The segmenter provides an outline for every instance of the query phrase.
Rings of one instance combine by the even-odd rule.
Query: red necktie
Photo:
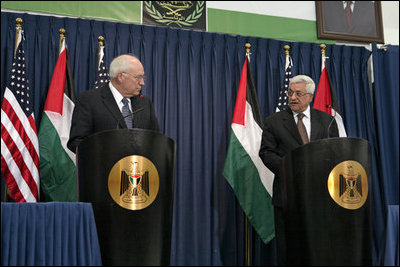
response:
[[[350,27],[351,23],[351,5],[352,1],[346,1],[345,13],[346,15],[347,23],[347,27]]]

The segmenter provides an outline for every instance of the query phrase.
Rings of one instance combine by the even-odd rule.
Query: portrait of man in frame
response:
[[[382,17],[381,12],[381,5],[380,1],[316,1],[316,10],[318,30],[318,38],[334,39],[367,42],[374,42],[383,43]]]

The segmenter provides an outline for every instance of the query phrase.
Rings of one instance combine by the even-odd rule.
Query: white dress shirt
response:
[[[124,104],[123,105],[122,99],[124,98],[116,88],[112,85],[111,80],[109,83],[109,86],[116,102],[117,103],[119,108],[122,114],[122,108]],[[128,106],[130,111],[132,112],[131,107],[131,102],[130,98],[127,98],[129,105]]]

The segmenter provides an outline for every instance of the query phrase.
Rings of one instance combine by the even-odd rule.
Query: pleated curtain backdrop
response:
[[[374,240],[381,248],[377,256],[379,264],[386,266],[399,266],[399,260],[399,164],[395,164],[399,161],[399,46],[387,45],[385,49],[378,49],[376,44],[373,44],[372,49],[373,54],[375,90],[374,91],[374,105],[376,112],[377,124],[376,122],[378,148],[380,157],[379,164],[379,170],[383,178],[377,186],[382,193],[382,203],[373,203],[379,207],[374,207],[377,212],[375,220],[378,222],[374,225],[383,225],[374,231]]]
[[[222,174],[241,69],[245,55],[245,43],[251,43],[251,68],[258,94],[261,111],[264,117],[274,112],[280,87],[283,83],[284,71],[284,45],[291,45],[290,53],[293,59],[293,75],[302,74],[310,75],[318,85],[321,68],[321,53],[319,44],[290,42],[261,38],[166,28],[141,25],[68,18],[1,12],[1,89],[2,97],[10,74],[15,31],[15,19],[20,16],[23,20],[29,80],[35,95],[34,101],[35,115],[39,124],[50,81],[58,54],[59,28],[65,28],[66,36],[77,95],[93,87],[95,78],[98,48],[97,36],[104,36],[106,63],[107,67],[114,56],[125,53],[134,53],[142,60],[146,75],[146,84],[141,92],[153,101],[162,132],[173,139],[177,145],[176,175],[173,222],[171,265],[244,265],[244,217],[232,191]],[[348,136],[368,139],[374,159],[372,183],[380,183],[376,165],[376,146],[375,125],[367,73],[367,62],[371,52],[362,47],[327,45],[326,51],[328,71],[339,101]],[[265,246],[252,231],[252,263],[256,265],[275,265],[274,241]],[[380,202],[380,191],[372,191],[372,200]]]

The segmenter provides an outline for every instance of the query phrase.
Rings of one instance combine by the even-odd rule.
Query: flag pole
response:
[[[325,50],[326,46],[325,44],[321,44],[320,46],[321,50],[321,72],[325,66],[324,67],[325,61]]]
[[[16,21],[16,36],[15,41],[14,56],[15,58],[17,47],[17,45],[19,37],[20,31],[22,30],[22,26],[21,25],[23,21],[21,18],[17,18]]]
[[[284,69],[286,73],[286,69],[289,64],[289,59],[290,61],[289,56],[290,56],[289,53],[290,47],[289,45],[285,45],[284,47],[285,51],[285,67]]]
[[[98,66],[100,65],[101,55],[101,48],[103,45],[104,38],[103,36],[99,36],[98,39],[99,43],[98,48]]]
[[[14,58],[16,54],[18,41],[20,33],[22,29],[21,23],[22,25],[23,21],[21,18],[17,18],[16,21],[16,36],[15,41],[14,54]],[[4,202],[9,202],[10,199],[9,194],[9,189],[7,185],[7,183],[5,183],[4,186],[5,187],[4,194]]]
[[[249,221],[247,215],[245,217],[245,266],[250,266],[250,228]],[[246,56],[249,62],[250,62],[250,51],[251,45],[250,43],[246,43],[245,46]]]
[[[251,45],[250,43],[246,43],[245,46],[246,53],[246,57],[250,60],[250,53],[251,55],[250,51]]]
[[[322,56],[325,56],[325,51],[326,45],[324,44],[322,44],[320,45],[321,51]]]
[[[61,53],[61,49],[62,49],[63,42],[65,39],[65,31],[66,33],[65,29],[61,28],[62,29],[59,29],[60,36],[59,47],[59,54]]]
[[[290,59],[288,58],[290,57],[289,53],[290,47],[289,45],[285,45],[284,47],[285,51],[285,71],[286,73],[286,69],[289,64]]]
[[[285,56],[288,56],[289,54],[290,46],[289,45],[285,45],[284,47],[285,51]]]

